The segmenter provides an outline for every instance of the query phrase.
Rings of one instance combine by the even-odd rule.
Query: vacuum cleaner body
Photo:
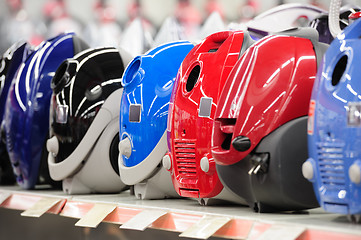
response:
[[[181,196],[201,199],[215,197],[222,191],[223,187],[216,172],[215,163],[211,154],[211,138],[213,121],[216,107],[218,103],[218,96],[227,78],[239,56],[247,47],[253,43],[249,35],[241,31],[226,31],[213,34],[204,39],[200,44],[196,45],[184,60],[180,68],[171,98],[168,119],[168,144],[170,152],[163,160],[163,164],[171,173],[174,186],[177,191]]]
[[[10,86],[16,73],[24,58],[29,54],[31,50],[29,46],[25,42],[21,41],[12,45],[3,55],[0,59],[0,125],[2,125],[4,115],[5,111],[5,106]],[[3,126],[0,126],[0,133],[2,141],[0,141],[0,184],[11,184],[15,182],[15,179],[8,154],[6,148],[5,139],[6,139],[4,130]]]
[[[292,36],[299,34],[298,30],[290,35],[268,36],[256,43],[247,50],[238,61],[230,75],[221,94],[215,116],[212,144],[212,154],[217,165],[217,170],[224,185],[234,193],[244,198],[255,211],[263,212],[289,210],[298,210],[318,206],[311,185],[302,178],[301,165],[307,155],[307,145],[306,126],[309,101],[317,67],[317,59],[321,57],[327,46],[317,42],[317,33],[314,29],[310,29],[300,35],[307,35],[310,39]]]
[[[39,168],[45,169],[45,179],[48,179],[47,167],[42,167],[46,158],[45,142],[47,138],[49,129],[49,112],[50,100],[52,92],[50,86],[51,79],[61,62],[87,47],[83,42],[72,33],[63,34],[44,42],[35,49],[21,64],[11,84],[5,108],[4,125],[8,153],[19,185],[26,189],[33,188],[38,181],[39,173]]]
[[[361,167],[360,134],[360,119],[361,105],[360,98],[361,84],[358,80],[358,69],[360,58],[358,52],[361,46],[361,42],[359,38],[360,20],[356,20],[353,24],[346,28],[331,44],[326,54],[322,65],[319,70],[313,90],[309,108],[308,133],[308,146],[310,158],[303,164],[303,175],[312,182],[317,197],[320,204],[326,211],[345,214],[361,214],[361,198],[360,171]]]
[[[134,185],[135,196],[142,199],[173,197],[179,196],[175,191],[169,174],[161,165],[162,158],[168,151],[166,132],[169,102],[177,72],[184,58],[194,46],[194,45],[187,41],[178,41],[158,46],[146,54],[136,57],[128,66],[124,74],[122,81],[124,88],[120,108],[120,119],[119,123],[120,127],[119,159],[120,175],[123,182],[129,185]]]
[[[48,160],[50,175],[54,180],[62,180],[64,192],[71,194],[96,193],[106,193],[119,192],[125,188],[125,184],[120,180],[118,162],[119,112],[120,99],[122,94],[121,78],[126,65],[131,59],[130,55],[124,51],[112,47],[91,49],[81,52],[72,59],[65,60],[57,71],[52,82],[53,95],[51,109],[51,137],[47,142],[47,148],[49,152]]]

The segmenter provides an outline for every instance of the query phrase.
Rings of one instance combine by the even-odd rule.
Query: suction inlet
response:
[[[188,77],[186,85],[186,91],[189,92],[193,89],[197,82],[199,78],[200,72],[200,66],[198,65],[196,65],[191,71]]]
[[[126,86],[133,82],[137,77],[138,76],[141,63],[141,59],[139,58],[137,58],[133,60],[133,61],[128,67],[124,75],[123,82],[123,86]]]
[[[59,93],[66,85],[74,74],[76,70],[76,65],[78,65],[74,62],[64,61],[59,67],[56,72],[51,82],[51,87],[53,90],[55,94]]]
[[[332,80],[331,82],[333,86],[337,86],[340,81],[344,73],[347,66],[348,59],[347,55],[345,55],[341,57],[335,66],[334,70],[332,74]]]

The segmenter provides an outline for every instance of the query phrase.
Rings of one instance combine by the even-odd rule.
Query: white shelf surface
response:
[[[273,239],[296,239],[300,240],[313,239],[341,239],[352,240],[361,239],[361,224],[350,223],[345,215],[327,213],[320,208],[309,210],[303,213],[293,213],[289,212],[279,213],[256,213],[247,207],[236,205],[224,205],[201,206],[193,199],[138,200],[127,191],[117,194],[67,195],[61,191],[42,188],[34,190],[23,190],[17,186],[0,186],[0,197],[3,201],[0,206],[6,208],[24,210],[23,215],[28,216],[39,217],[45,212],[80,219],[81,224],[76,226],[96,227],[97,222],[103,221],[123,225],[143,211],[144,218],[143,229],[147,227],[170,231],[175,231],[189,237],[188,233],[193,234],[195,238],[206,238],[213,236],[236,239]],[[281,238],[276,235],[281,233]],[[137,225],[143,225],[138,221]],[[201,221],[204,217],[206,220]],[[50,203],[53,205],[45,205]]]

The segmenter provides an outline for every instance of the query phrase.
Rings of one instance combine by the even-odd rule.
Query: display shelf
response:
[[[95,227],[102,221],[126,226],[126,228],[143,230],[147,227],[162,230],[179,232],[181,236],[207,239],[211,236],[235,239],[296,239],[300,240],[329,239],[341,239],[352,240],[361,239],[361,225],[348,222],[346,216],[328,213],[319,208],[300,213],[277,213],[261,214],[252,212],[250,208],[241,206],[220,204],[211,206],[200,206],[196,200],[188,199],[142,200],[138,200],[127,191],[117,194],[102,194],[69,196],[60,191],[41,188],[29,191],[22,190],[16,186],[0,187],[0,199],[1,207],[20,210],[24,211],[22,215],[36,217],[46,212],[72,218],[78,218],[82,221],[76,226]]]

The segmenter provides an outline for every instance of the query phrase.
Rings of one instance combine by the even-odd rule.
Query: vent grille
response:
[[[187,140],[181,139],[183,140],[175,140],[175,156],[178,172],[181,177],[186,178],[196,178],[197,176],[197,172],[196,159],[195,140]]]
[[[345,174],[343,149],[344,145],[343,143],[336,143],[324,142],[322,143],[317,143],[318,159],[318,163],[322,185],[324,185],[327,189],[334,190],[340,190],[345,189]]]

